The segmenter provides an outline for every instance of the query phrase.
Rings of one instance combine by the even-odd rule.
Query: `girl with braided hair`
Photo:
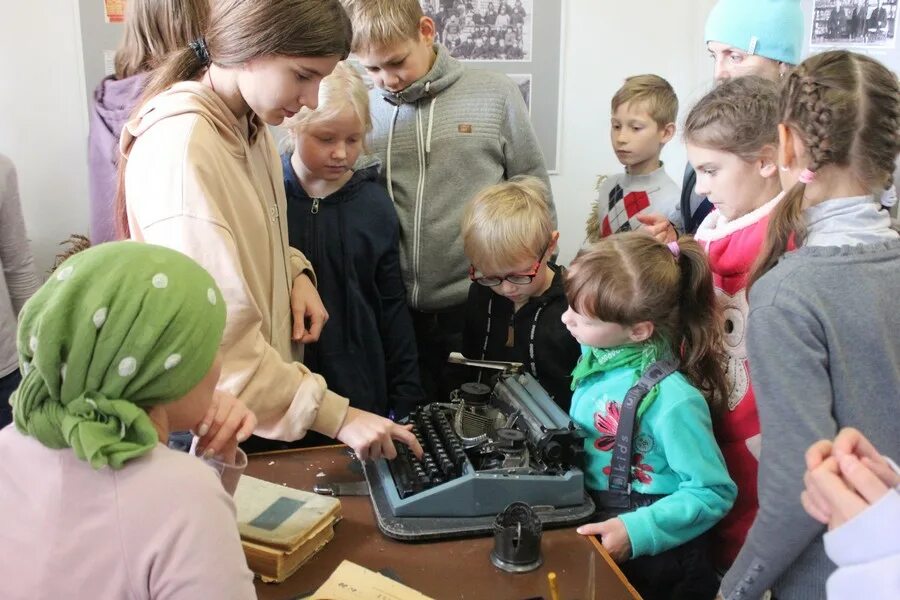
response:
[[[741,552],[721,583],[721,593],[726,599],[759,598],[770,587],[777,598],[818,599],[826,596],[825,578],[834,570],[825,553],[823,526],[805,513],[799,499],[804,486],[803,451],[818,439],[834,437],[839,429],[851,426],[863,432],[887,456],[900,456],[900,438],[896,433],[896,417],[900,404],[900,315],[895,306],[900,289],[900,236],[874,196],[889,186],[900,147],[900,88],[896,75],[872,58],[846,51],[830,51],[809,58],[787,77],[780,100],[779,149],[780,177],[786,195],[771,213],[765,244],[751,277],[748,352],[762,433],[759,472],[759,510]],[[854,549],[860,560],[871,560],[878,544]],[[873,597],[860,586],[860,597]]]

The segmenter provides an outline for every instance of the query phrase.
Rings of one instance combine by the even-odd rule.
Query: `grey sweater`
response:
[[[481,189],[518,175],[533,175],[542,179],[549,189],[549,180],[523,98],[515,83],[503,74],[465,67],[438,44],[435,64],[427,75],[398,94],[375,89],[370,96],[373,122],[373,147],[384,165],[381,175],[397,210],[401,229],[401,265],[410,308],[435,312],[465,303],[470,282],[467,277],[469,263],[464,254],[459,230],[465,204]]]
[[[826,579],[834,568],[824,552],[822,537],[825,528],[806,514],[799,501],[805,469],[804,452],[815,440],[833,438],[840,428],[850,426],[860,429],[885,456],[900,456],[900,310],[900,238],[884,212],[869,197],[830,200],[806,211],[808,234],[804,246],[786,256],[751,288],[747,348],[762,431],[762,447],[759,465],[759,511],[741,552],[721,583],[725,600],[757,599],[770,587],[779,600],[824,599]]]

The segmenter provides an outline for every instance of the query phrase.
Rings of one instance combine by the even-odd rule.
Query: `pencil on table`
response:
[[[551,600],[559,600],[559,595],[557,583],[557,576],[555,572],[551,572],[547,575],[550,593]]]

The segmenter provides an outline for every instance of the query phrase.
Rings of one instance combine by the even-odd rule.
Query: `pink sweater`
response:
[[[247,568],[236,526],[234,504],[211,469],[194,456],[172,451],[162,445],[118,471],[107,469],[96,471],[67,449],[52,450],[9,426],[0,431],[0,549],[0,597],[5,600],[66,598],[73,599],[241,599],[256,598],[251,573]]]

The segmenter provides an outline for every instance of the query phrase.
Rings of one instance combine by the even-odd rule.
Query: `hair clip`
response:
[[[809,184],[815,180],[816,174],[813,170],[805,169],[799,174],[799,181],[804,184]]]
[[[680,255],[680,247],[677,240],[668,243],[667,246],[675,258],[678,259]]]
[[[204,38],[200,37],[190,42],[189,46],[196,56],[202,68],[208,66],[211,62],[206,42]]]

